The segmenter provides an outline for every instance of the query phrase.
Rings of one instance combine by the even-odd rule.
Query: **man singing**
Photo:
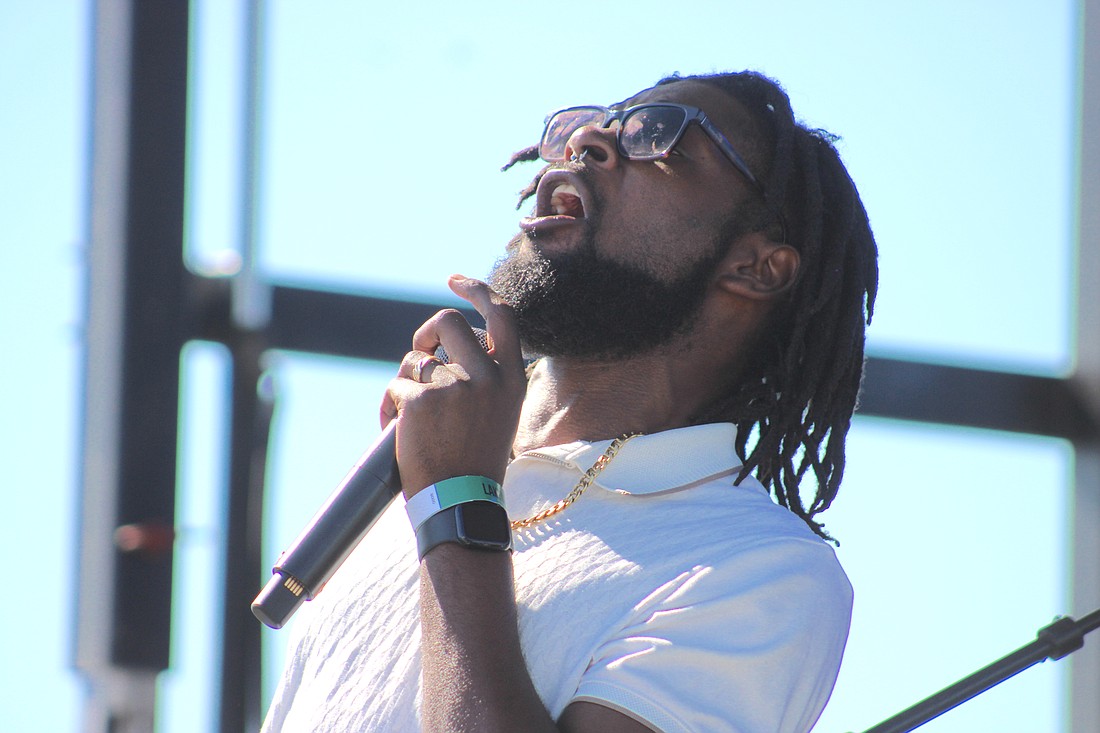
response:
[[[264,728],[270,732],[402,731],[743,732],[809,731],[836,680],[850,621],[852,590],[815,515],[830,507],[842,479],[845,441],[862,376],[864,336],[877,290],[877,250],[862,203],[828,136],[796,123],[785,92],[754,72],[668,79],[616,105],[565,108],[549,117],[539,146],[518,152],[511,163],[542,158],[547,164],[523,196],[536,202],[486,283],[454,275],[449,286],[485,317],[487,352],[458,311],[441,311],[420,328],[382,402],[382,421],[397,420],[397,456],[406,502],[395,502],[296,625],[287,666]],[[442,345],[450,362],[432,356]]]

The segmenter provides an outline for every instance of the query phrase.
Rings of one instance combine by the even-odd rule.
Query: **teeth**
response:
[[[555,188],[551,196],[550,201],[551,206],[555,214],[560,215],[565,215],[576,216],[583,211],[580,205],[580,198],[579,193],[573,185],[569,184],[562,184]]]

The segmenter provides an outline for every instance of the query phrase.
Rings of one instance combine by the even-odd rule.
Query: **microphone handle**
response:
[[[274,629],[280,629],[304,602],[315,597],[355,548],[401,489],[395,456],[396,421],[392,421],[382,432],[376,441],[362,456],[291,546],[283,553],[273,567],[273,575],[252,603],[252,612],[261,622]]]
[[[283,553],[273,567],[273,575],[251,604],[252,613],[262,622],[273,629],[280,629],[304,602],[314,598],[357,546],[401,489],[396,456],[396,419],[380,434],[290,547]],[[488,335],[484,329],[471,328],[483,349],[489,350]],[[441,346],[434,352],[445,364],[451,361]]]

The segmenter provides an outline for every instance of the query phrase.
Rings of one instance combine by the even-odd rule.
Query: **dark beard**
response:
[[[490,286],[515,309],[521,339],[527,356],[555,356],[597,360],[622,358],[642,354],[665,344],[690,326],[702,305],[716,265],[726,251],[718,246],[681,276],[668,282],[629,264],[612,261],[599,255],[590,237],[576,250],[548,259],[531,247],[515,247],[495,264],[489,276]]]

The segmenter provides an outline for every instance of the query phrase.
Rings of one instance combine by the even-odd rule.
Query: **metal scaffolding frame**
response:
[[[228,474],[220,725],[222,733],[257,730],[260,719],[260,627],[248,609],[264,569],[259,554],[263,485],[262,449],[271,405],[257,391],[262,354],[273,349],[397,361],[407,348],[408,335],[439,306],[248,280],[250,269],[234,280],[204,278],[187,271],[183,264],[184,178],[187,115],[189,3],[98,0],[95,11],[91,179],[79,591],[76,660],[91,686],[84,729],[90,733],[153,731],[156,676],[169,665],[180,351],[191,339],[224,343],[231,354],[231,447]],[[1075,449],[1072,615],[1100,608],[1100,302],[1092,288],[1100,279],[1100,206],[1086,204],[1100,201],[1100,0],[1083,0],[1080,72],[1076,368],[1065,380],[871,357],[861,414],[1053,436],[1071,440]],[[1072,657],[1072,732],[1085,733],[1100,729],[1100,646],[1093,643]],[[252,238],[248,220],[241,237]],[[256,165],[250,151],[243,165]]]

